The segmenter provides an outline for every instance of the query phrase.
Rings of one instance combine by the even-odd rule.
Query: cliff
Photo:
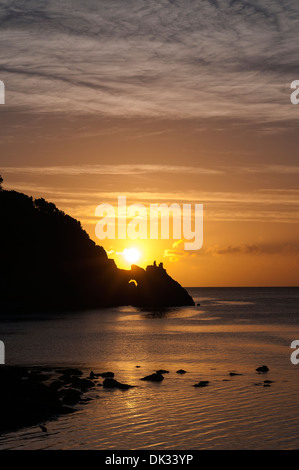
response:
[[[185,289],[180,286],[180,284],[171,278],[163,267],[162,262],[158,267],[154,262],[154,265],[149,265],[145,270],[135,265],[132,265],[131,270],[131,276],[137,283],[134,289],[134,293],[132,305],[152,308],[157,306],[162,307],[177,306],[190,305],[194,305],[194,302]]]
[[[137,266],[132,266],[131,270],[119,270],[113,260],[109,259],[103,247],[97,245],[91,240],[78,221],[61,211],[54,204],[41,199],[35,199],[14,191],[0,191],[0,254],[1,258],[0,285],[2,311],[15,310],[46,310],[51,311],[72,310],[123,305],[132,305],[148,307],[158,307],[194,305],[193,300],[183,288],[167,274],[162,266],[148,266],[145,270]]]

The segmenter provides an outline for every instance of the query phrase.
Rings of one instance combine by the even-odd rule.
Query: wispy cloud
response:
[[[221,246],[217,245],[211,246],[204,250],[205,254],[214,255],[224,255],[239,254],[258,255],[262,254],[269,255],[273,255],[277,254],[284,255],[299,255],[299,244],[286,244],[282,243],[278,244],[271,243],[265,244],[251,243],[242,243],[240,244]]]
[[[167,249],[164,250],[163,256],[168,259],[172,262],[178,262],[185,258],[189,257],[193,255],[193,257],[195,253],[184,250],[184,240],[178,240],[173,243],[171,248]]]
[[[42,112],[79,113],[97,113],[103,115],[129,117],[135,116],[180,117],[239,117],[261,121],[288,120],[295,116],[295,106],[289,105],[290,82],[298,77],[297,44],[299,25],[299,3],[295,0],[214,1],[204,0],[195,1],[140,0],[116,1],[100,0],[64,2],[53,0],[49,2],[10,0],[3,0],[0,13],[2,59],[0,65],[1,78],[6,84],[8,105],[22,109]]]
[[[43,197],[55,203],[60,208],[85,223],[93,223],[97,220],[94,214],[96,206],[102,203],[108,203],[116,206],[118,202],[118,196],[126,196],[128,205],[134,203],[143,203],[147,208],[152,203],[164,203],[168,204],[175,203],[182,204],[187,203],[191,204],[202,203],[204,210],[204,221],[230,222],[235,221],[239,222],[280,223],[288,223],[297,224],[299,216],[299,189],[263,189],[252,191],[212,191],[190,190],[164,191],[142,189],[125,191],[117,191],[104,183],[101,191],[89,189],[78,188],[74,191],[73,186],[69,188],[29,182],[16,181],[15,183],[5,183],[3,188],[21,191],[36,197]]]
[[[81,164],[79,165],[66,165],[44,166],[1,166],[1,172],[4,173],[17,175],[21,174],[50,176],[57,175],[69,176],[92,175],[138,175],[155,173],[208,175],[221,176],[225,174],[264,174],[287,175],[299,174],[299,165],[271,164],[263,164],[248,166],[223,166],[203,167],[191,165],[152,164]]]
[[[93,175],[134,175],[154,173],[190,174],[221,174],[225,171],[221,169],[206,168],[190,166],[149,164],[126,164],[104,165],[97,164],[95,165],[86,165],[69,165],[65,166],[61,165],[57,166],[42,166],[2,167],[1,171],[4,173],[20,174],[43,175],[62,175],[66,176]]]
[[[293,243],[242,243],[230,245],[213,245],[194,252],[189,252],[184,250],[184,243],[182,239],[178,241],[173,243],[171,249],[164,249],[164,257],[169,259],[172,262],[177,262],[188,257],[208,256],[239,255],[248,255],[252,256],[257,255],[266,255],[299,256],[299,244]]]
[[[245,166],[238,168],[233,168],[232,171],[236,171],[240,173],[253,173],[251,174],[257,173],[255,174],[262,173],[266,174],[287,175],[291,175],[298,174],[299,172],[299,166],[295,165],[286,165],[282,164],[278,165],[269,164],[265,165],[266,164],[260,164],[262,165],[258,165],[249,167]]]

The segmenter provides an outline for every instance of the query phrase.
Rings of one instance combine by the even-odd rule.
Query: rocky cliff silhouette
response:
[[[19,192],[0,190],[0,250],[1,260],[0,281],[1,311],[57,311],[128,305],[157,308],[172,306],[194,305],[193,301],[185,289],[168,275],[162,265],[155,264],[144,269],[133,265],[130,270],[118,269],[114,261],[109,259],[103,247],[96,245],[82,228],[81,223],[58,209],[54,204],[41,199],[35,199]]]

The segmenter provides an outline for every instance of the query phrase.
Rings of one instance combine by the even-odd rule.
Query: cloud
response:
[[[10,0],[3,0],[0,11],[2,60],[0,64],[0,74],[6,85],[8,106],[21,110],[48,113],[82,114],[93,113],[106,116],[191,118],[220,116],[253,119],[259,122],[289,120],[296,116],[296,107],[290,104],[290,82],[298,77],[297,42],[299,23],[299,6],[297,0],[237,1],[225,0],[221,2],[204,0],[195,1],[139,0],[91,0],[87,3],[76,0],[70,3],[53,0],[49,2]]]
[[[172,244],[172,248],[169,249],[165,249],[163,255],[164,257],[169,259],[170,262],[178,262],[182,260],[184,258],[191,256],[191,253],[185,250],[184,249],[184,240],[177,240]]]
[[[4,178],[4,189],[24,192],[35,197],[45,197],[55,203],[63,210],[82,220],[86,219],[93,220],[95,207],[102,203],[117,205],[119,196],[126,196],[128,205],[134,203],[141,203],[148,207],[152,203],[164,203],[191,204],[193,208],[195,203],[203,204],[204,216],[204,224],[212,221],[217,222],[249,222],[266,224],[271,223],[284,223],[297,224],[299,215],[299,189],[280,189],[274,188],[237,191],[205,191],[198,189],[179,189],[171,191],[167,188],[159,190],[154,186],[145,187],[143,179],[145,175],[151,174],[160,175],[161,183],[167,174],[198,174],[203,171],[209,172],[209,169],[203,169],[190,166],[144,165],[85,165],[75,166],[49,167],[2,167],[0,172]],[[51,179],[47,184],[47,176],[68,175],[72,177],[86,175],[91,179],[79,184],[64,179],[64,186],[55,185]],[[125,191],[126,185],[116,191],[108,176],[118,175],[129,178],[130,183],[129,190]],[[156,185],[158,176],[149,176],[149,183]],[[43,182],[35,183],[35,176],[44,177]],[[143,180],[132,183],[133,176]],[[224,177],[216,172],[211,174],[215,177]],[[97,189],[99,181],[101,190]],[[106,175],[104,179],[100,177]],[[6,175],[10,176],[7,180]]]
[[[237,254],[259,254],[263,252],[263,251],[262,247],[255,244],[249,244],[243,243],[241,244],[224,246],[214,245],[216,246],[211,246],[205,249],[205,254],[216,256],[216,255]]]
[[[285,164],[277,165],[269,164],[265,165],[265,164],[249,167],[243,166],[245,167],[236,168],[232,169],[232,171],[236,171],[239,173],[258,173],[282,175],[291,175],[298,174],[299,172],[299,166],[293,165],[283,165]]]
[[[253,255],[258,255],[262,254],[269,255],[299,255],[299,244],[254,244],[242,243],[238,244],[223,246],[216,245],[206,248],[204,251],[205,254],[214,256],[219,255],[232,255],[236,254]]]
[[[299,165],[283,165],[263,164],[248,166],[234,166],[203,167],[188,165],[154,164],[82,164],[78,165],[66,165],[44,166],[1,166],[2,173],[18,175],[19,174],[51,176],[56,175],[70,176],[93,175],[140,175],[144,174],[157,173],[201,175],[223,176],[225,174],[238,174],[236,175],[258,174],[293,175],[299,173]]]
[[[239,255],[248,255],[252,256],[257,255],[265,255],[272,256],[276,255],[291,256],[299,256],[299,244],[293,243],[244,243],[228,245],[214,245],[197,251],[189,252],[184,250],[184,240],[180,240],[172,243],[172,248],[164,250],[164,257],[169,259],[172,262],[178,262],[188,257],[208,256]]]
[[[86,165],[82,165],[54,166],[40,166],[2,167],[1,171],[4,173],[40,175],[62,175],[69,176],[92,175],[134,175],[154,173],[190,174],[209,174],[213,175],[218,174],[222,174],[224,170],[218,169],[187,166],[183,166],[151,164],[126,164],[104,165],[97,164],[95,165]]]

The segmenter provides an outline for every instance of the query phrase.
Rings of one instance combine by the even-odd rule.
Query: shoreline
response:
[[[90,367],[86,368],[56,366],[20,366],[1,365],[0,370],[0,414],[1,418],[0,425],[0,436],[7,433],[17,431],[30,426],[39,426],[42,432],[47,432],[46,423],[67,414],[75,413],[78,409],[77,405],[83,405],[97,398],[88,392],[101,387],[108,389],[128,390],[139,386],[120,382],[114,379],[114,372],[93,372]],[[139,380],[147,382],[162,382],[171,371],[163,369],[159,369],[148,375],[144,369],[140,375]],[[260,380],[252,384],[256,386],[270,387],[275,381],[267,379],[268,366],[263,365],[255,369],[255,376],[260,373]],[[197,388],[209,387],[211,382],[209,376],[209,380],[194,380],[188,385]],[[232,371],[223,373],[222,382],[229,382],[234,376],[244,376],[242,372]],[[185,375],[187,371],[183,369],[179,369],[174,372],[177,378]],[[134,367],[139,370],[140,364]]]
[[[0,426],[0,435],[10,432],[17,431],[25,427],[36,425],[40,425],[43,431],[46,429],[43,423],[57,418],[62,415],[73,413],[77,411],[76,404],[83,404],[91,399],[86,395],[89,389],[96,386],[96,381],[88,379],[80,369],[64,367],[32,366],[18,366],[0,365],[0,413],[1,417]]]

